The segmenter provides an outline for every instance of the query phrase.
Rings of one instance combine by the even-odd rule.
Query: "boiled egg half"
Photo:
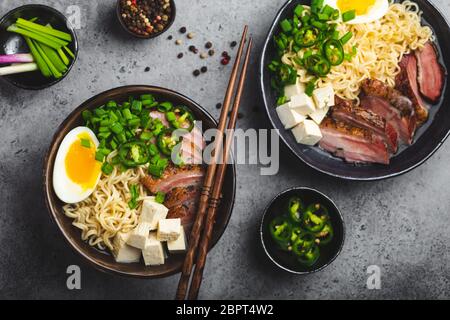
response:
[[[389,8],[389,0],[325,0],[323,5],[328,5],[334,8],[339,10],[341,14],[350,11],[355,10],[356,14],[356,18],[345,23],[352,24],[358,24],[369,23],[380,19],[388,12]]]
[[[92,194],[96,187],[101,176],[101,169],[102,163],[96,160],[95,156],[99,142],[92,130],[86,127],[77,127],[69,132],[62,141],[56,156],[53,173],[53,184],[54,190],[59,199],[65,203],[72,204],[80,202],[86,199]]]

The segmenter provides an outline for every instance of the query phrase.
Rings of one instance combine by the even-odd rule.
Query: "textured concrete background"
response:
[[[238,191],[233,217],[221,241],[209,256],[201,298],[222,299],[254,298],[259,299],[380,298],[450,298],[450,235],[448,231],[450,203],[449,193],[450,173],[448,162],[450,158],[450,143],[447,143],[430,161],[410,174],[392,180],[373,183],[355,183],[339,181],[314,172],[299,162],[282,146],[281,172],[275,177],[260,177],[257,166],[240,166],[238,172]],[[164,36],[152,41],[130,40],[117,26],[114,13],[115,0],[84,1],[78,0],[46,1],[1,0],[0,15],[21,4],[43,2],[64,12],[69,5],[79,5],[82,10],[82,28],[78,32],[81,50],[77,64],[65,80],[52,88],[37,92],[19,90],[4,83],[0,84],[0,298],[125,299],[172,299],[179,276],[153,281],[126,279],[103,274],[86,265],[68,246],[50,220],[42,197],[41,174],[43,157],[56,128],[73,109],[93,95],[116,86],[135,84],[154,84],[178,90],[200,103],[217,117],[220,112],[214,107],[223,97],[230,69],[221,67],[217,56],[206,61],[187,53],[187,45],[177,47],[165,38],[170,34],[187,41],[176,31],[183,25],[198,35],[191,42],[200,48],[208,40],[214,42],[217,52],[229,50],[228,42],[238,40],[243,24],[248,23],[256,41],[249,80],[242,107],[244,118],[239,121],[240,128],[268,128],[269,124],[262,110],[256,80],[257,61],[263,40],[274,15],[285,0],[232,0],[228,1],[198,0],[177,0],[178,16],[171,30]],[[270,199],[280,191],[293,186],[308,186],[315,187],[330,195],[342,210],[347,224],[347,239],[343,252],[333,265],[321,273],[306,277],[293,276],[276,270],[261,253],[257,232],[262,211]],[[73,263],[82,267],[82,291],[69,291],[66,287],[66,268]],[[369,265],[379,265],[382,272],[382,289],[377,291],[366,290],[366,270]],[[197,78],[192,77],[192,70],[207,64],[210,72]],[[443,0],[434,1],[450,19],[450,4]],[[175,56],[182,50],[186,57],[179,61]],[[148,65],[150,72],[143,72]]]

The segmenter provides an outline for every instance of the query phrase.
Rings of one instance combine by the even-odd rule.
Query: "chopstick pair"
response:
[[[178,286],[176,296],[176,300],[185,300],[187,295],[189,300],[193,300],[197,299],[203,276],[203,272],[205,265],[217,210],[220,201],[220,197],[226,171],[228,159],[233,139],[233,134],[231,134],[235,128],[243,90],[245,83],[251,50],[253,43],[252,38],[249,39],[244,61],[242,68],[240,77],[236,91],[235,90],[236,83],[248,32],[248,26],[245,26],[240,43],[235,63],[230,78],[224,101],[222,110],[219,121],[218,129],[219,133],[216,138],[214,148],[214,156],[211,163],[208,166],[202,190],[196,217],[189,240],[189,245]],[[229,122],[227,127],[227,119],[232,100],[235,92],[236,92]],[[226,127],[230,131],[226,138],[225,146],[223,146],[224,135]],[[189,289],[189,283],[191,279],[195,257],[196,259],[195,267]],[[221,156],[223,161],[218,164]]]

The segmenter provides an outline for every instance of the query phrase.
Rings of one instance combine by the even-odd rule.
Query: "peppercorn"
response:
[[[171,36],[170,34],[167,39],[168,40],[172,40],[173,38],[172,34]]]
[[[196,69],[197,70],[194,70],[193,74],[196,78],[197,77],[200,75],[200,70]]]
[[[224,57],[224,58],[221,59],[221,64],[224,65],[228,65],[230,61],[229,58]]]
[[[144,71],[147,72],[151,71],[150,70],[150,67],[146,67]]]
[[[236,41],[232,41],[230,44],[231,49],[232,48],[236,47],[237,43]]]
[[[221,109],[222,108],[222,104],[221,103],[217,103],[216,105],[216,109]]]
[[[184,54],[182,53],[180,53],[177,55],[178,59],[179,59],[183,58]]]
[[[206,66],[204,66],[200,69],[202,73],[206,73],[207,71],[208,70]]]
[[[209,56],[214,56],[215,52],[212,48],[211,50],[208,51]]]
[[[183,34],[186,33],[187,30],[186,27],[181,27],[179,30],[179,32]]]
[[[213,46],[211,42],[208,41],[205,45],[205,48],[208,49],[212,48],[212,46]]]

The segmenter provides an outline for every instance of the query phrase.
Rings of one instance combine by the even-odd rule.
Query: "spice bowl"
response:
[[[176,8],[174,0],[118,0],[116,8],[117,19],[124,30],[130,35],[136,38],[143,39],[150,39],[155,38],[166,32],[172,25],[175,20],[176,14]],[[143,33],[143,34],[138,33],[132,30],[132,28],[140,27],[138,25],[130,25],[129,21],[125,19],[122,12],[122,8],[124,4],[130,4],[136,7],[136,4],[140,4],[142,2],[150,3],[151,2],[161,2],[165,4],[170,4],[170,15],[166,21],[160,17],[162,22],[161,25],[164,25],[163,29],[156,32],[151,32],[147,34]],[[140,17],[141,21],[139,21],[140,24],[151,23],[153,30],[159,24],[157,23],[153,26],[154,22],[150,21],[145,22],[145,17]],[[140,28],[145,28],[145,25]],[[151,6],[149,10],[152,10]]]
[[[281,269],[287,272],[298,275],[306,275],[318,272],[329,266],[338,256],[343,248],[345,236],[345,224],[342,215],[338,208],[332,200],[324,194],[314,189],[302,187],[295,187],[282,192],[275,197],[268,205],[265,209],[260,227],[260,238],[264,252],[272,263]],[[281,250],[279,246],[274,240],[271,233],[271,223],[277,218],[286,214],[287,204],[294,197],[299,198],[307,205],[319,203],[326,208],[329,218],[329,222],[332,226],[334,235],[331,240],[327,245],[320,248],[320,254],[318,259],[312,266],[301,265],[296,258],[294,258],[293,253],[286,250]]]
[[[78,42],[75,30],[66,17],[60,12],[48,6],[36,4],[32,4],[19,7],[10,11],[0,19],[0,55],[7,54],[13,54],[28,53],[30,49],[22,36],[7,31],[6,29],[11,25],[15,23],[18,18],[30,19],[37,18],[37,23],[44,24],[48,23],[56,29],[71,34],[73,41],[67,46],[75,56],[71,59],[66,71],[60,78],[56,79],[52,77],[47,78],[43,76],[41,72],[37,71],[8,75],[0,77],[3,80],[10,83],[15,86],[23,89],[36,90],[47,88],[63,80],[70,72],[77,59],[78,53]]]

